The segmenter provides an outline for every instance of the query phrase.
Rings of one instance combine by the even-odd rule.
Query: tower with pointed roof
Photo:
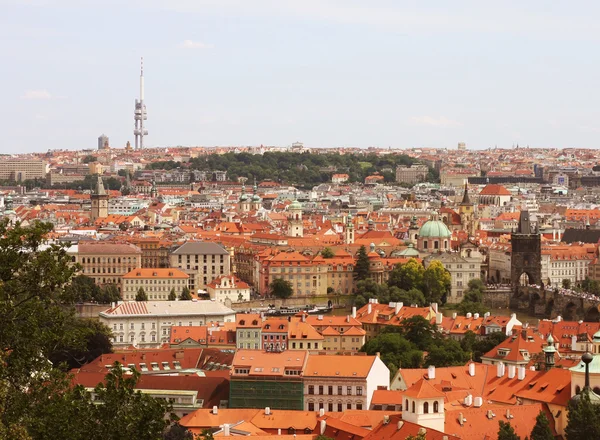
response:
[[[547,345],[543,348],[545,359],[545,370],[549,370],[553,368],[555,364],[555,354],[557,351],[554,345],[554,339],[550,333],[547,339]]]
[[[289,210],[290,214],[288,218],[288,236],[295,237],[303,237],[303,229],[302,208],[302,204],[297,200],[297,196],[295,196],[295,200],[289,205]]]
[[[465,182],[463,198],[459,206],[459,213],[463,230],[465,230],[470,236],[474,235],[475,231],[475,217],[474,206],[470,199],[468,191],[468,184],[469,183]]]
[[[150,194],[151,198],[155,199],[156,198],[158,197],[158,190],[156,184],[155,178],[153,176],[152,183]]]
[[[105,189],[103,184],[102,177],[98,174],[96,185],[94,191],[91,195],[91,221],[94,222],[99,218],[103,218],[108,216],[108,209],[109,195]]]
[[[354,232],[353,216],[349,213],[347,217],[346,225],[344,233],[345,233],[345,243],[348,244],[353,244],[355,239]]]
[[[242,184],[242,189],[240,197],[238,204],[238,212],[249,212],[250,210],[250,201],[248,195],[246,194],[245,183]]]

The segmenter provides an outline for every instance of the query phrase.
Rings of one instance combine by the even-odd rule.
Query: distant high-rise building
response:
[[[109,147],[109,138],[104,134],[102,134],[102,135],[98,137],[98,150],[108,149]]]
[[[139,100],[136,99],[135,103],[134,118],[135,124],[134,128],[135,144],[135,149],[144,149],[144,136],[148,134],[148,130],[144,128],[144,121],[147,120],[147,116],[146,107],[144,101],[144,87],[143,64],[143,57],[141,61],[140,86],[140,96]]]

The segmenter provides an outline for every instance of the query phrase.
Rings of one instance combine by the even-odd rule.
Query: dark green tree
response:
[[[550,427],[549,421],[546,415],[543,411],[541,411],[536,418],[536,423],[530,435],[530,440],[554,440],[554,436]]]
[[[515,432],[513,428],[509,422],[499,421],[499,423],[498,440],[520,440],[520,438]]]
[[[112,283],[108,283],[102,287],[99,296],[97,300],[98,303],[107,304],[114,302],[121,301],[121,295],[119,289],[116,285]]]
[[[423,354],[416,345],[410,342],[399,333],[393,333],[381,333],[367,342],[360,350],[370,355],[374,355],[380,352],[381,359],[389,369],[392,378],[399,368],[418,368],[422,366]]]
[[[326,247],[321,250],[321,256],[326,259],[333,258],[335,255],[332,249],[328,247]]]
[[[143,287],[140,287],[137,292],[135,299],[137,301],[148,301],[148,297]]]
[[[437,327],[429,321],[421,316],[414,316],[404,320],[400,329],[401,332],[406,339],[416,345],[421,350],[426,351],[432,348],[436,341],[442,339]],[[385,330],[390,331],[395,327],[391,326],[387,326]]]
[[[172,288],[169,294],[168,299],[170,301],[175,301],[177,298],[177,296],[174,288]]]
[[[439,339],[431,346],[425,359],[425,365],[433,365],[437,367],[443,367],[464,365],[470,359],[470,353],[463,350],[462,349],[459,342],[453,339],[446,338],[442,339]]]
[[[184,287],[180,295],[179,299],[187,301],[192,300],[192,296],[189,288],[188,287]]]
[[[591,402],[588,391],[586,388],[579,394],[580,398],[576,400],[571,400],[568,405],[568,420],[565,432],[567,440],[587,440],[600,438],[600,405]]]
[[[356,259],[356,263],[354,269],[354,279],[358,281],[365,280],[369,278],[370,272],[370,264],[366,249],[364,245],[359,248]]]
[[[63,339],[52,351],[49,355],[49,360],[57,367],[64,365],[69,369],[78,368],[85,364],[90,362],[103,354],[112,352],[112,332],[107,326],[94,319],[74,319],[71,323],[71,327],[65,334],[69,337]]]
[[[276,278],[271,282],[270,289],[270,294],[276,298],[285,299],[291,297],[293,294],[293,288],[291,282],[288,281],[281,278]]]
[[[569,279],[563,279],[561,285],[562,283],[562,287],[566,289],[570,289],[571,287],[571,280]]]
[[[179,423],[175,422],[170,426],[166,429],[163,435],[162,440],[194,440],[193,433],[186,428],[180,425]]]

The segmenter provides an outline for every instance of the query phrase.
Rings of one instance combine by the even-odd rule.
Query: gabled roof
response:
[[[438,398],[444,398],[444,393],[438,390],[428,381],[424,379],[421,379],[405,391],[404,392],[405,396],[417,399]]]

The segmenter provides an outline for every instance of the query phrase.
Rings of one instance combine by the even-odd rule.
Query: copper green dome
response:
[[[300,210],[302,209],[302,205],[298,200],[294,200],[289,206],[289,210]]]
[[[430,237],[435,238],[450,238],[452,234],[444,222],[437,220],[429,220],[420,229],[418,234],[419,238],[426,238]]]

